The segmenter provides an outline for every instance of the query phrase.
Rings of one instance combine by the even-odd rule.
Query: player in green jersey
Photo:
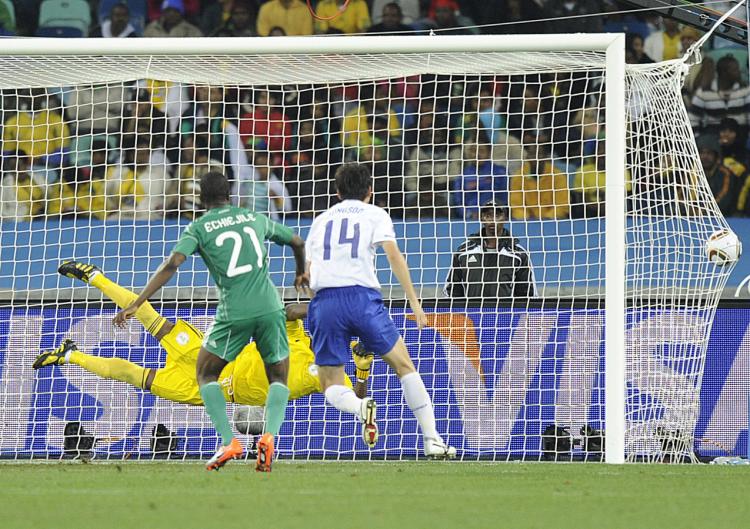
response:
[[[197,358],[196,375],[205,409],[222,440],[222,445],[206,465],[208,470],[217,470],[230,460],[241,456],[244,450],[239,440],[235,438],[226,414],[226,401],[217,379],[226,364],[235,359],[252,337],[265,363],[269,386],[266,407],[265,432],[258,444],[258,460],[255,470],[269,472],[273,458],[274,440],[283,421],[289,394],[287,384],[289,347],[285,324],[285,315],[281,299],[269,276],[264,241],[270,240],[278,244],[292,246],[296,263],[295,288],[308,287],[303,240],[286,226],[273,222],[265,216],[230,204],[230,183],[222,173],[208,172],[200,178],[200,199],[207,212],[187,227],[169,257],[161,266],[135,301],[115,316],[114,324],[122,327],[148,299],[171,278],[188,255],[199,252],[219,290],[219,302],[214,323],[205,336]]]

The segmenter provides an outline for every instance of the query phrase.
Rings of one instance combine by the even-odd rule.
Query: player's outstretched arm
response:
[[[385,241],[381,244],[385,252],[391,268],[405,292],[411,308],[415,316],[415,320],[419,329],[424,328],[427,324],[427,320],[424,312],[418,299],[410,277],[408,266],[404,257],[395,241]]]
[[[309,289],[309,275],[306,271],[305,246],[305,242],[302,238],[295,234],[289,244],[293,251],[296,268],[295,288],[299,291]]]
[[[167,260],[166,259],[151,278],[146,286],[137,299],[126,308],[117,313],[113,321],[114,326],[124,327],[127,320],[133,317],[140,306],[159,290],[163,285],[167,283],[187,258],[184,254],[177,252],[173,252]]]

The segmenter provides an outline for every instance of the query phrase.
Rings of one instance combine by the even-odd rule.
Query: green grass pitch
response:
[[[219,472],[208,473],[198,463],[44,463],[0,464],[0,525],[3,529],[170,528],[190,529],[275,528],[367,528],[457,528],[526,528],[729,529],[750,527],[750,467],[695,465],[635,465],[512,463],[422,462],[384,463],[319,462],[301,463],[277,461],[271,474],[256,474],[251,464],[231,463]]]

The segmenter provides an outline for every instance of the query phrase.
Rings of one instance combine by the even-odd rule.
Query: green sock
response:
[[[276,382],[270,384],[265,409],[266,422],[265,427],[265,432],[271,433],[272,435],[277,436],[285,417],[285,412],[289,398],[290,390],[286,385]]]
[[[226,412],[226,402],[220,386],[217,381],[200,386],[200,393],[204,403],[205,409],[211,420],[217,433],[221,436],[223,445],[226,446],[230,444],[234,436]]]

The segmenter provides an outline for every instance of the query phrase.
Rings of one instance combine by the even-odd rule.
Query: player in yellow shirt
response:
[[[101,377],[122,381],[174,402],[195,405],[203,405],[196,377],[197,356],[203,339],[203,333],[184,320],[170,321],[159,315],[147,301],[137,310],[136,317],[168,353],[164,368],[149,369],[120,358],[102,358],[79,351],[72,340],[66,339],[57,349],[40,354],[32,365],[36,369],[52,365],[74,364]],[[236,359],[227,364],[218,379],[227,401],[245,405],[260,406],[265,404],[269,386],[262,359],[254,343],[249,343]],[[305,332],[301,320],[307,315],[307,305],[295,304],[287,307],[287,329],[290,347],[290,367],[288,383],[292,400],[321,390],[309,337]],[[81,280],[97,288],[120,307],[128,306],[137,295],[108,279],[97,266],[68,260],[57,269],[61,275]],[[354,356],[357,367],[357,382],[353,390],[362,398],[366,393],[369,370],[373,357],[353,345]]]

